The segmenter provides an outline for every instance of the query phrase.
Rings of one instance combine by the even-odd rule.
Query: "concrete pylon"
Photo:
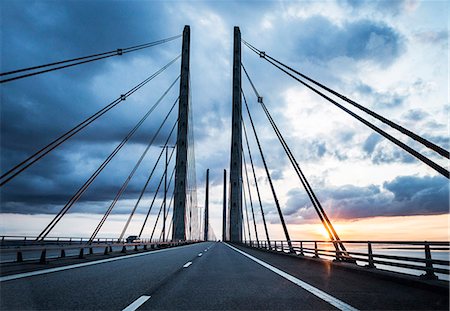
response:
[[[206,172],[206,181],[205,198],[205,202],[204,221],[204,241],[208,241],[209,217],[209,169],[207,169]]]
[[[226,229],[227,222],[227,203],[226,205],[227,192],[226,194],[227,188],[226,184],[227,182],[227,173],[226,169],[224,169],[223,178],[223,210],[222,229],[222,239],[224,242],[227,238],[226,236],[227,228]]]
[[[188,139],[189,101],[189,78],[190,56],[190,27],[185,25],[183,33],[181,69],[178,118],[177,147],[175,175],[174,202],[172,241],[186,240],[185,222],[186,204],[187,158]]]
[[[242,242],[242,148],[242,128],[241,124],[242,116],[241,76],[241,36],[239,27],[234,27],[233,69],[232,98],[232,126],[231,149],[230,178],[230,199],[229,222],[230,242]]]

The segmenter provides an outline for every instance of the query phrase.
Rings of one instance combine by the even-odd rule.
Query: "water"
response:
[[[383,255],[425,259],[425,251],[423,246],[386,244],[372,244],[372,252],[375,257],[374,260],[403,264],[407,264],[425,267],[425,263],[413,262],[406,260],[389,259],[381,258],[376,258],[376,255]],[[397,272],[418,276],[422,275],[426,272],[423,270],[412,269],[383,264],[376,263],[375,267],[382,270]],[[435,260],[450,260],[450,251],[448,248],[444,250],[438,249],[434,249],[431,246],[431,257]],[[368,253],[368,247],[366,243],[354,244],[346,243],[345,246],[348,252],[352,252],[366,254]],[[308,248],[309,253],[305,252],[305,256],[314,257],[314,243],[304,242],[303,245],[304,249]],[[318,243],[318,249],[325,250],[334,251],[334,246],[330,243]],[[450,281],[449,274],[436,273],[439,279],[449,281]],[[333,254],[329,252],[330,256],[320,254],[320,258],[332,260],[335,258]],[[367,266],[367,261],[356,260],[356,263],[361,266]],[[448,270],[449,266],[438,265],[434,264],[433,267]],[[358,257],[367,258],[367,256],[361,256],[353,255],[354,258],[358,259]],[[295,242],[293,247],[297,248],[300,243]],[[438,247],[442,249],[446,247]]]

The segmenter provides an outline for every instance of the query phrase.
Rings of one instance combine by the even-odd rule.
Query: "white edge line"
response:
[[[183,268],[185,268],[189,267],[192,263],[193,262],[187,262],[184,266],[183,264]]]
[[[121,311],[133,311],[137,309],[149,299],[152,297],[150,296],[146,296],[144,295],[140,297],[128,306]]]
[[[39,275],[56,272],[77,268],[93,265],[120,260],[149,255],[161,252],[166,251],[187,247],[196,244],[191,244],[189,245],[185,245],[172,248],[150,251],[142,253],[135,254],[122,256],[111,258],[98,260],[89,262],[59,267],[48,269],[40,270],[29,272],[16,274],[0,277],[0,283],[3,282],[17,279]]]
[[[357,311],[359,310],[342,301],[313,286],[273,266],[242,251],[232,246],[227,243],[223,243],[232,249],[238,252],[252,260],[286,279],[299,286],[321,299],[332,305],[340,310],[351,311]]]

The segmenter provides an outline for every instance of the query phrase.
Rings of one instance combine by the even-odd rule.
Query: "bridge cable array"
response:
[[[55,217],[39,235],[36,240],[43,240],[56,225],[61,219],[68,211],[80,198],[86,191],[96,178],[101,172],[110,162],[120,150],[136,132],[139,128],[161,102],[168,92],[174,84],[174,82],[163,94],[158,100],[129,132],[91,176],[88,179],[71,198]],[[174,107],[178,100],[173,104]]]
[[[192,105],[192,96],[191,79],[189,75],[189,93],[188,108],[189,112],[188,129],[187,146],[188,144],[187,155],[187,196],[186,201],[187,211],[186,215],[189,226],[187,233],[188,239],[200,239],[203,235],[202,225],[203,223],[201,220],[203,216],[201,210],[198,206],[197,187],[195,153],[195,147],[194,124],[193,120],[194,118],[194,111]],[[212,233],[214,231],[207,231]]]
[[[244,213],[242,213],[242,220],[244,232],[244,238],[246,235],[246,230],[247,232],[249,241],[253,240],[252,239],[251,236],[250,223],[248,213],[247,199],[246,196],[245,187],[243,183],[242,186],[243,184],[242,188],[243,198],[245,210],[245,216],[244,218]],[[245,222],[247,225],[247,230],[245,224]]]
[[[177,119],[173,125],[162,149],[143,187],[135,204],[128,215],[118,240],[122,240],[145,193],[152,181],[165,149],[166,153],[165,168],[139,232],[141,237],[160,191],[164,179],[164,196],[149,240],[154,238],[156,228],[159,223],[163,223],[159,239],[168,240],[172,229],[172,222],[166,232],[166,223],[170,213],[173,220],[174,191],[175,187],[173,185],[171,200],[167,206],[167,194],[172,184],[172,180],[176,171],[173,159],[177,146],[168,146],[178,123]],[[18,164],[0,176],[0,187],[6,184],[42,158],[115,107],[164,71],[181,57],[181,53],[163,67],[119,97]],[[5,77],[0,83],[4,83],[28,77],[96,61],[133,52],[169,42],[181,37],[183,35],[177,35],[169,38],[116,50],[79,57],[26,68],[0,73],[0,77]],[[122,148],[131,139],[146,120],[159,105],[182,75],[179,75],[151,108],[145,114],[92,174],[68,201],[37,237],[35,241],[44,240],[62,218],[90,187],[95,180]],[[199,226],[202,215],[197,203],[197,191],[195,169],[194,132],[192,126],[188,126],[187,148],[187,176],[186,185],[188,192],[186,196],[187,200],[185,222],[189,222],[189,230],[188,235],[190,239],[199,239],[201,232]],[[158,138],[179,100],[179,96],[173,104],[160,125],[152,135],[143,151],[130,172],[121,185],[92,234],[88,242],[90,244],[94,241],[104,224],[127,189],[132,179],[152,146]],[[169,173],[167,169],[172,162],[173,167],[168,185],[167,180]],[[189,90],[188,108],[191,112],[192,94]],[[190,112],[188,123],[193,124],[193,116]],[[173,147],[169,158],[167,152],[169,147]],[[188,89],[191,90],[190,76]]]
[[[99,60],[116,56],[120,56],[128,53],[144,49],[159,45],[164,43],[169,42],[181,37],[181,35],[171,37],[152,42],[125,48],[121,48],[114,50],[106,52],[80,57],[70,59],[26,68],[14,70],[8,72],[0,73],[0,76],[6,76],[28,71],[33,71],[29,73],[0,80],[0,83],[4,83],[45,73],[66,68],[75,66]],[[53,68],[38,71],[34,71],[42,68],[46,68],[51,67]],[[68,64],[62,66],[54,67],[54,66],[63,64]]]
[[[121,187],[117,193],[114,199],[108,208],[100,222],[97,226],[90,238],[89,242],[92,242],[96,236],[118,201],[126,189],[128,185],[134,174],[142,162],[147,153],[154,142],[165,123],[171,114],[176,105],[178,101],[178,97],[177,99],[163,120],[163,121],[147,145],[145,149],[135,165],[129,175],[125,180]],[[167,140],[169,140],[175,126],[174,124]],[[154,169],[153,169],[150,175],[150,177],[152,176]],[[156,161],[155,167],[158,162],[160,158]],[[125,230],[128,225],[129,221],[128,222],[124,229]],[[123,237],[122,233],[119,240]],[[132,214],[134,213],[135,209],[131,213]],[[173,86],[172,84],[169,89]]]
[[[284,218],[275,189],[273,183],[264,155],[254,124],[247,102],[246,97],[242,89],[241,88],[241,93],[243,97],[246,109],[251,126],[259,151],[263,164],[270,187],[280,220],[283,228],[284,234],[290,250],[293,252],[293,249],[291,241]]]
[[[314,80],[306,76],[273,58],[266,53],[259,50],[244,40],[241,41],[254,52],[271,64],[322,97],[375,131],[395,144],[444,176],[450,179],[450,172],[446,169],[394,137],[360,116],[350,110],[301,79],[297,76],[293,75],[295,74],[315,84],[359,109],[367,113],[388,125],[398,130],[409,137],[415,140],[444,157],[449,158],[449,152],[442,148],[430,142],[424,138],[383,117],[355,102]],[[288,69],[285,69],[280,66],[282,66]]]
[[[303,173],[296,159],[272,117],[249,75],[243,64],[242,67],[247,78],[253,89],[258,102],[261,106],[278,139],[280,142],[294,169],[310,200],[314,208],[329,236],[330,240],[334,242],[334,246],[338,252],[340,247],[342,252],[346,252],[346,249],[339,237],[327,215],[309,183],[306,177]]]
[[[157,218],[154,225],[150,238],[150,240],[152,240],[155,232],[155,230],[159,221],[159,220],[162,210],[164,203],[164,201],[162,201],[160,205],[160,208],[158,213]],[[171,184],[174,176],[175,171],[175,167],[172,171],[169,181],[168,187],[169,185],[169,188]],[[172,203],[174,194],[175,193],[172,193],[171,198],[169,205],[169,208]],[[143,226],[141,230],[143,231],[144,227]],[[166,216],[164,216],[164,222]]]
[[[261,196],[259,188],[256,174],[254,166],[252,154],[251,154],[247,132],[244,120],[242,118],[242,126],[244,131],[244,135],[246,143],[253,175],[255,186],[257,194],[258,200],[259,205],[265,231],[266,239],[269,246],[270,244],[270,240],[264,211],[263,209]],[[248,176],[246,167],[245,165],[246,176]],[[243,155],[244,161],[245,163],[245,152]],[[256,229],[256,224],[255,227]]]
[[[139,235],[140,236],[142,236],[143,232],[144,229],[149,217],[152,210],[154,204],[156,200],[160,189],[162,184],[165,177],[166,176],[162,175],[159,182],[156,190],[153,197],[152,201],[150,205],[143,223],[140,230]],[[174,150],[172,150],[172,152],[169,159],[169,163],[172,158],[172,156],[174,152]],[[172,174],[176,171],[174,170],[173,170]]]
[[[157,167],[158,164],[161,159],[165,149],[168,145],[168,143],[175,129],[178,122],[179,121],[176,121],[173,126],[157,159],[154,166],[149,175],[145,183],[135,204],[119,237],[120,241],[124,236],[127,229],[131,221],[140,202]],[[170,162],[171,157],[168,161]]]
[[[259,246],[259,238],[256,223],[255,215],[254,211],[253,202],[250,185],[248,174],[247,166],[247,162],[246,162],[244,149],[242,147],[243,162],[244,166],[244,170],[243,170],[245,174],[246,183],[243,182],[243,192],[245,192],[245,185],[247,186],[247,190],[251,209],[252,219],[254,227],[256,241]],[[248,220],[248,214],[247,216],[247,222]],[[246,211],[247,209],[247,204],[246,206]],[[244,201],[245,203],[245,198]]]
[[[180,54],[160,69],[119,97],[71,129],[54,140],[50,143],[33,154],[0,176],[0,187],[6,184],[22,172],[41,159],[57,147],[82,130],[123,101],[156,77],[160,74],[182,56]],[[177,81],[180,77],[178,75]]]

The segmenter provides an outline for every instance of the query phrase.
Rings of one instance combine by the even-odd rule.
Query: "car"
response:
[[[136,243],[141,242],[140,237],[136,235],[130,235],[132,236],[128,236],[126,239],[126,242],[129,243]]]

